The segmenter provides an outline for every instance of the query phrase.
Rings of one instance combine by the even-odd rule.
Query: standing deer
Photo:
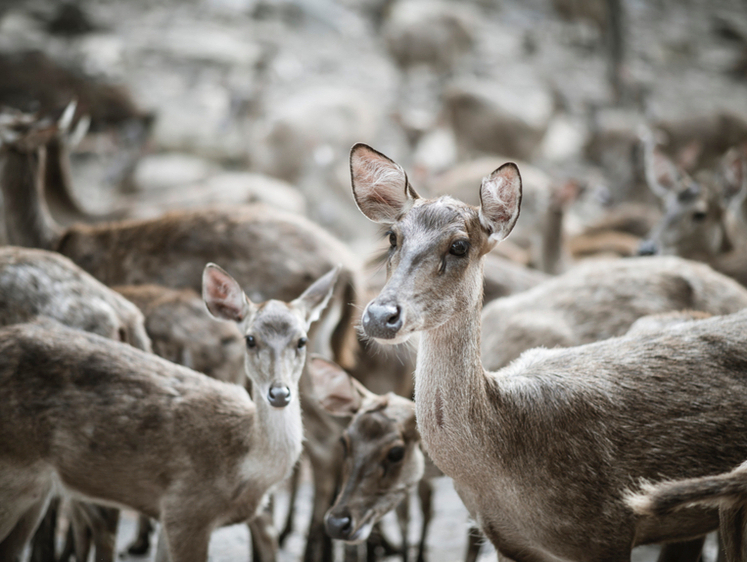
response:
[[[303,436],[298,382],[304,365],[308,330],[330,299],[339,269],[327,273],[291,303],[272,300],[255,306],[230,276],[211,264],[205,270],[205,301],[212,315],[239,323],[247,344],[245,368],[255,388],[254,403],[242,387],[217,381],[149,354],[51,323],[23,324],[0,330],[0,399],[6,406],[0,413],[0,443],[4,452],[0,466],[0,560],[15,560],[34,529],[55,485],[77,495],[112,505],[124,505],[160,519],[163,529],[157,553],[157,561],[206,562],[210,533],[216,527],[253,518],[268,490],[289,475],[301,452]]]
[[[41,195],[45,164],[45,145],[56,133],[56,125],[48,121],[23,118],[0,127],[2,173],[0,177],[9,239],[13,244],[57,250],[107,285],[156,284],[173,288],[191,288],[199,292],[204,263],[211,259],[230,269],[248,296],[256,300],[273,299],[290,300],[300,293],[308,284],[339,263],[343,264],[330,306],[310,335],[310,349],[328,354],[345,367],[352,366],[358,348],[354,331],[355,304],[359,290],[359,264],[348,248],[320,227],[305,218],[258,205],[169,213],[154,219],[111,222],[93,225],[75,224],[63,229],[53,220]],[[315,496],[305,559],[309,562],[320,559],[332,546],[323,532],[323,514],[332,502],[339,463],[338,456],[329,452],[338,440],[329,433],[339,431],[339,425],[326,414],[313,399],[303,409],[307,427],[307,450],[314,469]],[[301,381],[302,395],[307,385]]]
[[[453,479],[461,499],[500,554],[517,561],[590,560],[626,561],[635,545],[693,539],[717,528],[718,514],[712,509],[690,509],[671,516],[638,517],[624,500],[644,480],[655,482],[722,473],[747,458],[747,419],[743,414],[747,388],[747,313],[743,312],[672,328],[661,333],[615,338],[575,348],[530,350],[509,366],[495,373],[485,372],[480,357],[480,304],[482,297],[482,256],[510,233],[520,213],[521,177],[515,164],[504,164],[483,180],[479,208],[445,197],[428,201],[418,196],[401,167],[369,147],[358,143],[351,151],[351,171],[354,197],[364,216],[389,227],[390,248],[387,283],[379,296],[367,305],[361,321],[366,334],[384,343],[399,343],[420,331],[415,393],[418,427],[426,449],[438,467]]]

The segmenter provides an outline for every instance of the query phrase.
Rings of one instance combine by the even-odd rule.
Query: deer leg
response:
[[[403,562],[407,562],[408,558],[408,536],[410,515],[409,512],[409,493],[399,504],[396,509],[396,513],[401,536],[401,555]]]
[[[465,557],[465,562],[476,562],[478,557],[482,542],[484,538],[480,530],[475,527],[471,527],[468,536],[467,549]]]
[[[116,555],[116,539],[120,513],[119,509],[102,507],[93,505],[89,505],[88,507],[92,513],[91,521],[92,525],[92,536],[95,549],[95,558],[96,562],[114,562]]]
[[[286,517],[285,523],[278,537],[278,545],[282,546],[284,542],[292,532],[294,512],[295,512],[295,505],[300,478],[301,464],[299,461],[293,471],[290,481],[290,492],[287,516]]]
[[[73,548],[77,562],[84,561],[88,561],[91,547],[91,528],[89,524],[89,518],[85,509],[85,505],[80,502],[74,501],[70,505],[70,529],[72,530],[73,544]]]
[[[720,538],[719,561],[722,561],[722,549],[723,551],[723,559],[727,562],[744,562],[747,557],[745,553],[745,538],[744,534],[747,527],[747,513],[745,513],[745,506],[738,506],[729,508],[719,508],[719,515],[720,523],[719,532]]]
[[[127,552],[132,555],[141,556],[146,554],[150,548],[150,536],[154,529],[151,519],[144,515],[140,515],[138,519],[138,526],[136,538],[127,548]]]
[[[262,510],[257,516],[248,523],[252,544],[252,562],[276,562],[278,551],[278,535],[273,522],[272,513],[267,510]]]
[[[15,523],[11,530],[0,543],[0,560],[10,562],[20,562],[24,548],[33,535],[47,508],[49,497],[49,492],[43,494],[41,499],[31,505]]]
[[[178,515],[184,515],[183,509],[177,509],[175,515],[162,514],[161,519],[162,523],[157,545],[156,562],[208,562],[208,550],[211,528],[208,522],[201,520],[185,520]]]
[[[426,479],[421,479],[418,485],[418,496],[420,503],[422,515],[422,526],[418,550],[417,562],[425,562],[426,539],[428,530],[433,514],[432,504],[433,496],[433,487],[431,481]]]
[[[46,512],[33,536],[31,543],[31,549],[30,562],[55,562],[56,558],[55,553],[55,538],[56,528],[59,506],[59,498],[53,498],[50,502]]]
[[[331,539],[326,533],[324,526],[324,515],[333,502],[339,469],[338,455],[332,455],[332,463],[322,462],[313,463],[314,493],[314,498],[312,508],[312,515],[308,533],[306,547],[304,555],[304,562],[325,562],[332,559],[332,546]]]
[[[698,562],[701,558],[702,548],[706,537],[701,537],[688,541],[664,544],[660,552],[657,562]]]

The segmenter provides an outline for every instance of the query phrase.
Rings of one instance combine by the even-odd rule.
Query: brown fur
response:
[[[388,284],[364,313],[363,324],[386,336],[382,341],[402,341],[411,333],[422,331],[416,373],[416,411],[421,437],[434,463],[453,479],[461,498],[500,553],[518,561],[571,559],[629,561],[631,548],[639,544],[684,540],[700,536],[716,528],[719,514],[709,509],[690,509],[669,517],[637,517],[624,501],[625,494],[644,479],[653,482],[722,473],[747,458],[747,425],[742,408],[747,391],[747,312],[672,327],[659,333],[611,339],[575,348],[529,351],[508,367],[493,373],[484,371],[479,354],[482,256],[507,233],[482,210],[448,198],[417,201],[400,219],[389,225],[402,241],[390,254]],[[509,166],[490,189],[520,190],[518,173]],[[380,307],[399,307],[396,316],[384,316],[387,328],[373,327]],[[469,241],[467,254],[451,254],[455,239]],[[434,405],[441,402],[441,425]],[[366,146],[353,148],[365,158]],[[511,220],[519,213],[514,207]]]
[[[687,309],[698,310],[717,315],[735,312],[747,307],[747,290],[733,280],[712,270],[709,266],[675,257],[652,257],[596,261],[584,263],[523,293],[496,300],[486,305],[482,314],[483,333],[481,351],[483,364],[488,369],[502,368],[526,350],[535,347],[570,347],[623,335],[638,318],[652,314]]]

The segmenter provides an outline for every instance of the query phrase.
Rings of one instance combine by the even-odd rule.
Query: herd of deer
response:
[[[346,246],[305,218],[258,205],[172,213],[154,219],[59,226],[50,215],[45,194],[66,153],[49,149],[62,135],[59,123],[17,113],[0,119],[1,185],[9,246],[0,248],[0,477],[0,561],[19,561],[31,541],[35,559],[55,560],[55,524],[63,507],[71,526],[62,557],[112,562],[119,507],[142,513],[135,553],[150,549],[151,517],[160,521],[157,561],[206,562],[211,531],[240,521],[249,523],[255,560],[275,561],[281,540],[265,507],[268,492],[292,474],[302,453],[311,461],[315,493],[304,561],[332,560],[332,537],[356,544],[369,539],[383,515],[396,508],[403,532],[403,556],[407,559],[407,496],[417,488],[424,513],[418,560],[422,562],[432,507],[431,478],[449,475],[475,522],[504,560],[525,561],[626,561],[637,544],[665,543],[659,560],[698,560],[706,533],[719,528],[727,561],[747,561],[747,310],[747,288],[713,269],[729,272],[746,253],[730,242],[747,221],[739,212],[726,213],[712,186],[729,186],[735,207],[744,212],[747,189],[744,155],[730,153],[722,176],[692,179],[649,146],[648,182],[666,199],[666,212],[646,248],[708,261],[712,266],[671,256],[587,261],[556,277],[533,279],[519,292],[483,304],[485,260],[518,223],[523,180],[516,164],[505,163],[474,186],[480,205],[469,205],[449,196],[421,199],[398,164],[364,144],[354,145],[350,157],[353,197],[364,216],[388,229],[387,282],[371,290],[363,284],[363,266]],[[356,336],[357,322],[366,338],[393,345],[419,334],[417,354],[405,346],[384,354]],[[467,559],[474,560],[480,543],[472,539]],[[413,392],[408,379],[414,370],[414,401],[399,395]],[[358,318],[367,289],[375,293]]]

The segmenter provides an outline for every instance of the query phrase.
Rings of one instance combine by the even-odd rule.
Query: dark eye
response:
[[[388,461],[394,463],[400,462],[404,458],[405,452],[405,448],[401,446],[395,446],[388,451],[387,458]]]
[[[298,341],[297,347],[299,348],[297,349],[301,349],[305,347],[307,342],[307,338],[305,337],[301,337]]]
[[[452,243],[450,248],[449,253],[456,256],[464,256],[469,249],[469,242],[465,240],[457,240]]]
[[[692,216],[693,220],[697,222],[701,222],[706,219],[707,214],[703,211],[695,211]]]
[[[248,348],[255,348],[256,346],[256,341],[254,336],[250,335],[249,335],[245,337],[246,343],[246,344]]]
[[[118,330],[118,337],[121,342],[126,343],[127,343],[128,339],[127,338],[127,334],[125,328],[121,327]]]
[[[397,237],[395,233],[393,232],[389,232],[389,238],[390,246],[394,249],[397,245]]]

